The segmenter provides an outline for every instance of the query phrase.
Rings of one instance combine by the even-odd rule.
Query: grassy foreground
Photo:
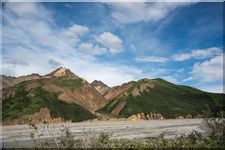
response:
[[[211,130],[210,134],[206,135],[203,135],[195,131],[191,133],[186,135],[182,135],[173,139],[166,139],[162,133],[159,137],[153,138],[149,138],[140,140],[112,139],[112,133],[102,133],[94,137],[89,137],[82,139],[77,138],[72,134],[68,128],[61,128],[59,137],[53,136],[53,138],[43,143],[37,142],[39,134],[37,128],[37,126],[32,124],[30,125],[33,130],[30,135],[33,140],[35,144],[34,147],[37,148],[225,148],[225,122],[224,118],[220,119],[210,118],[212,119],[206,119],[208,125]]]

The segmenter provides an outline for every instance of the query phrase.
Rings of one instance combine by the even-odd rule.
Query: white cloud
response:
[[[122,50],[122,46],[123,42],[119,37],[109,32],[104,32],[96,38],[97,42],[101,43],[101,44],[107,48],[108,48],[111,53],[118,53]]]
[[[215,47],[211,47],[213,48],[202,49],[192,50],[190,53],[186,53],[178,55],[174,55],[173,58],[174,60],[179,61],[183,61],[194,58],[195,59],[200,59],[212,57],[221,53],[222,52],[221,48]]]
[[[4,41],[7,46],[12,45],[23,45],[32,49],[32,47],[37,46],[42,49],[46,49],[56,51],[54,50],[63,51],[68,50],[72,50],[75,45],[76,47],[78,40],[79,42],[79,37],[83,35],[89,31],[87,27],[75,24],[70,27],[64,29],[58,28],[55,24],[53,20],[53,12],[51,12],[41,5],[37,3],[6,3],[3,12],[3,23],[4,21],[3,30],[3,35]]]
[[[139,77],[138,76],[142,74],[142,71],[136,67],[119,64],[109,63],[111,62],[99,63],[88,62],[86,66],[82,65],[78,66],[76,66],[78,70],[76,71],[75,68],[76,67],[70,66],[74,68],[74,72],[79,72],[81,73],[79,75],[83,77],[89,81],[90,82],[91,82],[96,79],[99,80],[103,81],[105,83],[110,86],[114,86],[134,80],[135,80]]]
[[[207,86],[209,85],[200,86],[199,88],[203,90],[204,91],[215,93],[225,93],[223,87],[223,85],[221,84],[219,85],[213,85]]]
[[[167,59],[162,57],[139,57],[135,58],[136,61],[143,62],[156,62],[163,63],[167,61]]]
[[[191,76],[192,77],[190,77],[183,79],[183,82],[191,81],[195,79]]]
[[[59,62],[53,59],[49,59],[48,63],[53,67],[51,68],[54,68],[62,66],[63,65]]]
[[[7,10],[8,10],[14,13],[19,17],[27,18],[31,19],[32,16],[37,16],[42,19],[48,20],[49,21],[48,17],[46,17],[46,15],[49,16],[53,15],[51,14],[53,13],[47,10],[43,7],[41,5],[37,5],[34,3],[25,3],[27,4],[23,3],[21,4],[15,3],[7,3],[5,6]],[[19,8],[18,6],[19,4]]]
[[[130,46],[133,51],[136,51],[136,47],[132,44]]]
[[[159,3],[161,2],[153,3],[145,3],[142,2],[138,3],[110,3],[113,9],[112,16],[118,23],[123,24],[134,23],[144,21],[158,21],[168,16],[171,12],[175,10],[176,8],[181,7],[188,5],[190,5],[190,3],[181,3],[177,2],[169,3]]]
[[[156,62],[163,63],[167,61],[173,61],[171,60],[178,61],[183,61],[191,59],[203,59],[212,57],[220,55],[222,53],[222,49],[217,47],[210,47],[212,48],[202,49],[192,50],[191,52],[187,53],[185,53],[177,55],[173,55],[173,56],[168,58],[162,57],[148,56],[150,57],[139,57],[135,58],[136,61],[145,62]]]
[[[185,69],[183,68],[179,69],[175,72],[179,73],[183,73]]]
[[[207,83],[208,82],[223,82],[223,56],[222,54],[218,56],[216,56],[214,57],[209,60],[202,62],[195,63],[193,67],[192,72],[190,73],[193,75],[184,80],[185,81],[195,80],[199,80],[199,81]]]
[[[48,73],[59,66],[70,68],[73,72],[82,77],[90,82],[95,79],[102,80],[109,85],[112,86],[124,83],[136,79],[142,72],[141,70],[133,66],[118,64],[115,62],[100,62],[92,55],[80,52],[80,49],[82,49],[95,54],[99,54],[105,52],[105,48],[88,43],[84,43],[79,45],[80,37],[89,31],[88,27],[75,24],[70,27],[62,29],[57,26],[54,21],[53,14],[55,12],[50,12],[40,3],[6,3],[3,9],[3,33],[3,63],[0,69],[3,70],[3,74],[15,76],[28,75],[26,74],[37,73],[43,75]],[[101,44],[107,46],[107,50],[113,53],[120,51],[122,47],[122,40],[116,36],[108,32],[107,32],[98,37],[101,43]]]
[[[175,78],[172,76],[163,76],[162,78],[172,83],[177,84],[180,82]]]
[[[71,69],[72,71],[90,82],[96,79],[101,80],[111,86],[138,79],[141,77],[162,77],[167,73],[166,69],[157,68],[152,68],[147,73],[143,73],[142,70],[134,66],[120,64],[115,62],[106,62],[108,61],[101,62],[96,59],[93,55],[89,55],[89,52],[95,55],[105,52],[104,48],[95,44],[87,43],[80,43],[80,38],[89,32],[88,27],[75,24],[70,27],[62,29],[57,26],[54,21],[54,12],[51,12],[41,5],[41,3],[6,3],[3,9],[3,55],[3,63],[2,65],[3,73],[7,75],[13,75],[17,76],[35,73],[46,74],[52,71],[53,67],[63,66]],[[100,43],[107,49],[107,53],[121,51],[123,42],[120,38],[109,32],[105,32],[107,36],[99,36]],[[170,81],[177,82],[170,77],[164,77]],[[81,53],[81,48],[86,48],[86,53]],[[161,58],[161,62],[166,60]],[[214,71],[210,71],[212,75]],[[214,69],[218,72],[218,70]]]
[[[75,24],[67,29],[65,29],[64,33],[69,36],[74,37],[81,36],[89,32],[89,28],[88,27]]]
[[[79,46],[79,50],[85,52],[86,54],[97,55],[102,55],[106,53],[107,53],[107,49],[103,47],[100,47],[97,45],[94,46],[92,43],[81,43]]]

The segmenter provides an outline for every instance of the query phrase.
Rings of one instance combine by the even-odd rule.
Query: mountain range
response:
[[[33,116],[38,116],[37,123],[46,116],[50,116],[50,120],[59,119],[59,120],[77,122],[97,118],[99,114],[103,114],[121,118],[119,117],[127,118],[133,115],[141,113],[147,114],[152,113],[160,113],[166,118],[175,118],[178,116],[185,116],[190,115],[193,117],[202,115],[202,112],[210,110],[215,116],[221,111],[225,110],[224,98],[225,94],[208,93],[188,86],[178,85],[169,82],[160,78],[152,79],[142,79],[125,83],[119,86],[110,87],[101,81],[96,80],[90,83],[75,74],[68,69],[61,67],[52,72],[43,76],[37,74],[33,74],[26,76],[17,77],[1,76],[2,88],[2,117],[3,123],[14,123],[18,124],[25,123],[28,116],[35,117]]]

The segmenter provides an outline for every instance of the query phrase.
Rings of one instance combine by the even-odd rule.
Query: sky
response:
[[[162,78],[176,84],[191,86],[206,91],[219,93],[223,92],[223,3],[181,3],[177,2],[163,3],[144,2],[136,3],[81,3],[83,2],[71,3],[66,2],[58,3],[11,3],[3,3],[2,15],[2,62],[1,66],[2,74],[10,76],[16,76],[27,75],[33,73],[37,73],[44,75],[60,67],[65,67],[70,69],[74,73],[90,82],[94,80],[100,80],[110,86],[115,86],[133,80],[138,80],[142,78]]]

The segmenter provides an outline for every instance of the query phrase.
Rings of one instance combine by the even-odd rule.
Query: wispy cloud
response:
[[[136,47],[132,44],[130,46],[132,50],[132,51],[136,51]]]
[[[143,57],[139,57],[135,58],[136,61],[145,62],[156,62],[163,63],[169,61],[183,61],[191,59],[202,59],[211,58],[215,56],[221,55],[222,51],[222,49],[217,47],[211,47],[213,48],[202,49],[192,50],[191,52],[187,53],[180,54],[176,54],[170,57],[164,58],[166,57],[157,57],[153,56]]]
[[[152,22],[158,21],[166,17],[174,10],[179,7],[190,5],[190,3],[175,3],[177,2],[169,3],[163,3],[157,2],[159,3],[110,3],[113,9],[112,16],[118,23],[123,24],[133,23],[145,21],[154,21]]]
[[[209,60],[202,62],[195,63],[192,69],[191,73],[192,75],[184,80],[186,83],[186,81],[197,80],[203,82],[222,82],[223,80],[223,54],[214,57]]]
[[[139,57],[135,58],[136,61],[143,62],[154,62],[163,63],[167,61],[169,59],[161,57],[156,57],[150,56],[152,57]]]
[[[166,80],[175,84],[179,84],[180,83],[175,77],[171,76],[163,76],[162,78]]]
[[[183,68],[179,69],[175,72],[179,73],[183,73],[185,69]]]
[[[11,45],[22,45],[30,48],[31,50],[35,45],[38,49],[59,50],[57,51],[72,50],[76,46],[80,39],[78,38],[88,32],[88,28],[84,26],[78,25],[75,24],[67,28],[62,29],[57,27],[54,22],[52,18],[53,18],[53,12],[49,11],[39,4],[33,3],[7,3],[3,10],[3,23],[4,21],[3,30],[3,34],[4,44],[8,46]]]
[[[94,46],[92,43],[82,43],[80,44],[78,49],[81,51],[87,53],[85,54],[96,55],[102,55],[108,52],[106,48],[102,47],[100,47],[97,45]]]
[[[63,65],[59,62],[53,59],[49,59],[48,63],[53,67],[51,68],[54,68],[62,66]]]
[[[187,53],[180,54],[172,56],[174,57],[172,58],[176,61],[184,61],[190,59],[200,59],[212,57],[221,53],[222,52],[221,48],[215,47],[211,47],[213,48],[202,49],[192,50],[191,52]]]
[[[210,84],[211,85],[205,84],[202,85],[197,87],[205,91],[211,92],[214,93],[225,93],[223,86],[223,84],[218,84],[214,85]]]
[[[98,36],[98,41],[102,46],[97,45],[98,43],[93,44],[81,41],[81,36],[88,36],[90,29],[86,26],[74,24],[68,27],[61,28],[56,25],[54,21],[54,11],[48,10],[40,3],[6,3],[3,12],[3,19],[4,23],[3,28],[3,40],[4,38],[3,55],[4,59],[2,68],[3,74],[17,76],[35,73],[45,74],[57,67],[62,66],[70,68],[73,72],[82,77],[90,82],[96,79],[104,81],[108,85],[113,86],[136,79],[142,72],[142,71],[134,66],[130,65],[117,64],[116,62],[105,61],[104,63],[99,62],[94,56],[107,52],[108,53],[117,53],[121,51],[123,42],[118,36],[109,32],[105,32]]]
[[[219,23],[221,16],[216,12],[211,13],[211,9],[214,10],[218,8],[222,8],[220,4],[216,4],[212,6],[207,5],[210,9],[198,10],[190,5],[190,9],[180,9],[191,3],[103,3],[97,3],[93,4],[94,7],[87,7],[88,11],[85,10],[84,3],[81,8],[79,3],[71,3],[67,6],[56,3],[52,3],[50,7],[45,3],[5,3],[3,9],[3,62],[2,66],[4,75],[24,75],[36,72],[43,75],[55,68],[62,66],[69,68],[75,73],[90,82],[95,79],[101,80],[111,86],[117,85],[132,80],[136,80],[144,77],[151,78],[155,78],[160,77],[175,83],[184,82],[192,86],[201,87],[192,83],[212,83],[221,81],[221,65],[215,63],[221,61],[218,57],[222,52],[220,42],[213,39],[220,39],[220,35],[214,36],[220,31],[212,29]],[[186,36],[194,29],[213,40],[207,40],[207,45],[216,47],[210,47],[203,49],[188,49],[188,47],[202,47],[202,43],[208,38],[199,40],[193,37],[198,33],[193,33],[192,37]],[[212,13],[210,17],[203,15],[198,17],[191,13],[187,15],[187,11],[199,11],[203,14]],[[168,19],[170,23],[164,24],[160,30],[156,31],[157,26]],[[206,20],[214,25],[209,28],[205,26],[202,20]],[[183,20],[183,18],[187,20],[191,17],[193,21],[193,26]],[[193,44],[183,44],[186,40],[196,42]],[[66,11],[73,12],[69,15],[64,16]],[[211,21],[216,15],[218,22]],[[198,31],[199,27],[204,27],[205,30]],[[94,14],[91,12],[104,12],[104,15],[99,13]],[[199,7],[204,7],[206,4],[199,4]],[[183,36],[181,31],[186,31]],[[196,19],[201,21],[196,23]],[[209,29],[212,34],[208,34]],[[180,36],[185,37],[180,40]],[[213,77],[218,80],[213,81]],[[203,89],[203,84],[200,89]]]

